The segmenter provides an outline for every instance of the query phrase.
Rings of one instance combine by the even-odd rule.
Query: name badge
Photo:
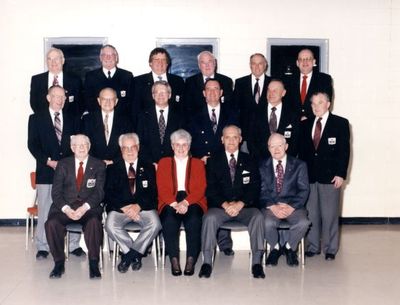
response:
[[[126,91],[125,90],[121,90],[120,93],[121,97],[126,97]]]
[[[69,103],[75,102],[74,101],[74,96],[69,96]]]
[[[148,181],[147,180],[143,180],[142,182],[142,186],[143,188],[147,188],[148,186]]]
[[[250,182],[250,177],[248,176],[244,177],[243,178],[243,184],[249,184]]]
[[[284,133],[284,137],[287,138],[291,138],[291,131],[285,131]]]
[[[178,95],[176,95],[175,100],[177,102],[181,101],[180,100],[180,96]]]
[[[336,138],[334,137],[332,138],[328,138],[328,144],[331,145],[335,145],[336,143]]]
[[[89,179],[88,178],[87,183],[86,187],[88,188],[92,188],[95,187],[96,183],[96,179]]]

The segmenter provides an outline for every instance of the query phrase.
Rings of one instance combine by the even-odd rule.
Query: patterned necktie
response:
[[[76,180],[76,186],[79,193],[83,180],[84,173],[83,168],[83,162],[81,162],[83,161],[79,162],[79,166],[77,175]]]
[[[158,76],[158,81],[162,81],[162,79],[163,81],[162,76]]]
[[[275,111],[276,111],[276,107],[272,107],[271,110],[271,112],[269,120],[269,125],[270,133],[276,133],[277,129],[277,117]]]
[[[254,88],[254,98],[256,103],[258,104],[259,103],[260,95],[260,91],[259,80],[260,79],[256,78],[256,82]]]
[[[109,133],[108,118],[108,114],[106,114],[104,118],[103,125],[104,123],[104,131],[105,135],[106,143],[108,146],[109,138]]]
[[[160,110],[159,122],[158,123],[159,128],[159,132],[161,143],[162,145],[164,139],[166,126],[165,119],[163,114],[164,110]]]
[[[234,182],[236,169],[236,161],[234,157],[234,154],[231,154],[230,157],[231,157],[229,161],[230,176],[231,178],[232,183]]]
[[[128,176],[129,184],[132,195],[135,193],[135,183],[136,173],[133,167],[133,163],[130,163],[130,165],[128,171]]]
[[[318,118],[317,122],[316,123],[314,132],[313,141],[314,147],[316,151],[318,148],[321,137],[322,126],[321,122],[322,118]]]
[[[301,103],[304,104],[307,92],[307,75],[304,75],[303,78],[301,86]]]
[[[212,127],[214,134],[216,133],[217,129],[217,118],[215,113],[215,109],[212,109],[211,119]]]
[[[279,160],[277,165],[276,166],[276,192],[279,194],[281,192],[283,185],[284,171],[283,167],[282,162],[283,161]]]
[[[53,86],[58,86],[59,84],[58,79],[58,75],[55,75],[53,81]]]
[[[108,79],[109,79],[113,78],[111,76],[111,71],[106,72],[108,73]]]
[[[60,116],[59,118],[60,113],[59,112],[55,112],[54,115],[54,126],[57,139],[59,144],[61,144],[62,132],[61,123]]]

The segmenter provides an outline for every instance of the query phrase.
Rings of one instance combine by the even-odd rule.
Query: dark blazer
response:
[[[269,128],[268,119],[268,110],[267,108],[262,112],[258,112],[255,117],[250,129],[251,131],[248,138],[248,146],[250,154],[258,160],[269,158],[270,154],[267,145],[268,140],[271,134]],[[287,153],[296,157],[298,153],[298,142],[300,125],[297,114],[283,102],[282,105],[282,109],[280,118],[278,125],[277,133],[281,134],[285,137],[287,142],[289,145]]]
[[[72,205],[77,201],[85,202],[89,204],[91,209],[101,213],[102,209],[101,204],[104,196],[105,170],[106,170],[104,162],[89,156],[88,159],[85,170],[82,184],[78,193],[76,185],[76,180],[75,157],[71,156],[60,160],[56,168],[54,178],[52,190],[52,195],[53,203],[50,210],[50,213],[60,211],[64,205]]]
[[[139,115],[137,132],[140,140],[140,156],[148,161],[152,163],[157,163],[162,157],[173,156],[173,152],[170,140],[170,135],[175,131],[182,127],[183,122],[183,118],[179,110],[172,106],[169,107],[166,130],[163,143],[161,144],[159,133],[159,129],[156,110],[156,106],[154,106],[144,111]]]
[[[186,116],[192,116],[201,111],[206,105],[204,94],[203,96],[204,84],[203,76],[200,72],[186,79],[185,85],[184,98],[184,112]],[[233,83],[232,79],[224,75],[215,72],[215,77],[220,83],[223,91],[223,95],[221,98],[221,103],[232,109],[235,108],[233,97]]]
[[[229,166],[225,151],[221,151],[210,158],[207,162],[207,188],[206,193],[208,204],[208,208],[222,208],[222,204],[226,201],[242,201],[246,205],[243,207],[258,207],[258,200],[260,187],[259,172],[256,164],[248,154],[239,151],[234,182],[232,185],[230,174]]]
[[[221,142],[222,131],[225,126],[233,124],[238,126],[237,114],[228,109],[225,104],[221,104],[220,113],[216,133],[213,132],[212,125],[207,107],[205,107],[196,115],[192,119],[188,126],[188,130],[192,136],[191,151],[194,157],[201,158],[205,156],[209,156],[218,151],[223,149],[223,146]]]
[[[114,111],[114,115],[112,127],[109,142],[108,144],[106,143],[103,120],[101,110],[98,110],[82,116],[81,132],[89,137],[91,142],[91,147],[90,152],[93,157],[103,160],[111,160],[116,162],[122,158],[120,148],[118,143],[118,139],[121,134],[127,133],[133,131],[130,120],[127,117],[121,110],[116,108]]]
[[[139,158],[136,170],[136,181],[135,179],[136,187],[135,194],[132,195],[129,184],[128,176],[124,161],[123,160],[117,163],[113,164],[107,168],[107,176],[105,190],[105,200],[107,212],[112,211],[122,212],[121,208],[130,204],[139,204],[142,210],[151,210],[157,208],[157,195],[155,171],[154,166],[150,163],[144,162]]]
[[[63,72],[63,87],[66,92],[66,99],[64,107],[64,111],[78,117],[82,114],[84,106],[83,102],[82,93],[82,83],[79,77],[73,75],[65,72]],[[32,76],[31,82],[30,95],[30,104],[32,109],[35,113],[49,108],[49,104],[46,98],[48,91],[48,82],[49,72],[45,72],[43,73]]]
[[[113,88],[117,92],[118,102],[116,108],[122,108],[122,111],[126,112],[130,111],[133,98],[133,75],[131,72],[117,67],[116,71],[114,75],[111,79],[108,79],[103,72],[102,67],[95,70],[88,72],[85,77],[84,88],[85,110],[91,112],[100,109],[97,99],[101,90],[107,87]]]
[[[253,90],[251,74],[246,76],[236,79],[235,84],[235,88],[233,94],[234,104],[238,107],[240,114],[239,120],[242,131],[242,135],[243,139],[247,141],[249,135],[250,125],[255,119],[256,114],[265,111],[266,107],[266,94],[269,83],[271,79],[269,76],[265,75],[264,82],[261,87],[261,94],[260,99],[258,105],[255,101],[253,94]]]
[[[304,105],[302,105],[301,100],[300,80],[301,76],[299,72],[295,73],[291,76],[285,80],[285,86],[287,91],[287,95],[285,100],[287,100],[294,111],[296,111],[299,117],[304,116],[308,118],[314,118],[314,116],[311,107],[311,103],[310,99],[313,93],[320,91],[326,92],[332,99],[333,95],[333,84],[331,76],[328,74],[322,73],[314,70],[312,76],[305,100]]]
[[[53,182],[54,170],[46,164],[49,159],[57,161],[72,154],[70,147],[70,136],[76,134],[78,130],[78,119],[63,111],[63,123],[61,145],[58,142],[51,116],[48,108],[31,115],[30,114],[28,126],[28,149],[36,160],[36,184],[52,184]]]
[[[336,175],[346,180],[350,154],[350,138],[349,123],[347,119],[334,115],[330,113],[323,131],[317,151],[315,150],[312,139],[312,129],[314,120],[306,120],[301,123],[301,137],[299,153],[299,158],[303,160],[307,163],[309,179],[310,183],[314,183],[331,184],[331,181]]]
[[[137,115],[148,108],[152,108],[154,105],[154,101],[152,97],[152,92],[151,90],[154,83],[152,72],[140,75],[134,78],[134,99],[132,114]],[[172,74],[167,73],[168,82],[172,90],[171,97],[169,101],[169,105],[175,105],[175,107],[181,110],[182,108],[184,88],[184,80],[179,76]]]
[[[265,159],[260,165],[259,168],[261,180],[260,207],[263,208],[279,203],[285,203],[291,206],[295,209],[300,209],[304,208],[310,190],[306,165],[303,161],[287,155],[287,159],[282,190],[278,195],[276,192],[276,180],[275,171],[272,158]]]

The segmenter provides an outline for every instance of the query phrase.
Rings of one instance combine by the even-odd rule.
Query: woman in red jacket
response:
[[[159,161],[157,171],[158,207],[162,224],[165,243],[166,251],[170,258],[172,275],[177,276],[182,274],[179,261],[179,235],[181,224],[183,223],[186,234],[187,254],[184,274],[189,276],[194,274],[194,268],[201,249],[201,235],[202,217],[207,208],[207,204],[205,195],[206,185],[206,177],[204,164],[201,160],[191,157],[189,154],[191,142],[191,135],[183,129],[180,129],[171,134],[171,143],[174,153],[174,157],[169,157],[163,158]]]

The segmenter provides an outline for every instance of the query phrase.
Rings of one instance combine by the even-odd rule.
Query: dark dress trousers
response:
[[[103,240],[102,211],[101,204],[104,196],[105,170],[105,165],[102,161],[89,156],[87,162],[82,183],[78,191],[76,184],[76,177],[75,158],[72,156],[58,162],[54,177],[52,192],[53,203],[50,210],[48,219],[45,225],[47,240],[55,262],[60,262],[65,260],[64,249],[64,240],[66,232],[65,226],[70,223],[80,223],[83,227],[85,242],[88,248],[88,255],[90,260],[99,260],[100,247]],[[74,210],[84,203],[89,203],[90,209],[80,219],[75,221],[69,218],[61,210],[63,206],[70,205]]]
[[[83,111],[84,107],[82,92],[82,83],[79,77],[72,75],[72,74],[63,72],[63,87],[65,90],[66,99],[64,107],[64,111],[74,116],[80,117]],[[32,76],[31,80],[30,97],[30,104],[32,109],[35,113],[49,108],[49,104],[46,98],[48,91],[48,82],[49,72],[45,72],[43,73]]]

